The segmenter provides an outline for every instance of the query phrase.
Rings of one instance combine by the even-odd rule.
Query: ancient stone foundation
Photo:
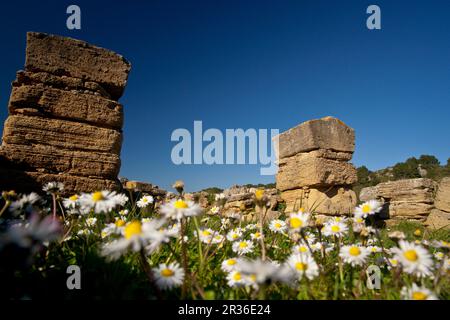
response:
[[[278,147],[279,169],[276,179],[276,186],[281,192],[281,197],[286,203],[286,211],[302,208],[319,214],[334,215],[348,214],[352,213],[356,204],[356,196],[351,187],[357,180],[356,170],[352,164],[347,162],[351,160],[354,149],[354,130],[338,119],[331,117],[327,117],[320,119],[307,121],[283,133],[278,136]]]
[[[450,228],[450,178],[444,178],[438,183],[430,179],[421,178],[409,179],[381,183],[373,187],[368,187],[362,189],[359,197],[361,201],[367,201],[373,199],[381,200],[385,203],[381,215],[383,218],[388,219],[388,223],[394,223],[405,220],[422,222],[433,229]]]
[[[122,140],[123,108],[117,101],[123,93],[131,66],[123,57],[111,51],[91,45],[81,41],[57,36],[31,32],[27,34],[27,41],[25,71],[19,71],[13,84],[9,105],[9,115],[4,125],[2,144],[0,148],[0,185],[2,190],[11,189],[22,191],[38,190],[45,182],[56,181],[63,182],[67,192],[93,191],[103,189],[118,189],[120,185],[117,177],[120,167],[120,153]]]

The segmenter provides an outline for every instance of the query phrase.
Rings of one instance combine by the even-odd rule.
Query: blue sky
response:
[[[286,130],[304,121],[329,115],[336,116],[356,130],[356,147],[353,162],[356,166],[364,165],[373,170],[388,166],[412,156],[434,154],[443,163],[449,158],[450,134],[450,2],[444,0],[424,1],[299,1],[229,0],[165,1],[27,1],[4,2],[0,4],[0,31],[2,47],[0,62],[0,123],[6,119],[10,87],[16,71],[23,68],[25,56],[25,35],[27,31],[39,31],[73,37],[113,50],[125,56],[133,65],[125,93],[120,102],[124,104],[125,118],[121,176],[151,182],[167,189],[175,179],[184,179],[189,191],[211,186],[226,187],[233,184],[273,182],[274,176],[260,176],[259,165],[180,165],[172,164],[170,156],[174,143],[170,141],[171,132],[179,127],[192,130],[194,120],[202,120],[204,128],[261,128]],[[77,3],[82,9],[82,30],[66,30],[66,6]],[[371,31],[366,28],[366,7],[371,4],[380,5],[382,13],[382,30]]]

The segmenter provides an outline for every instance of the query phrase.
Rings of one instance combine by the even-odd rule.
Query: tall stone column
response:
[[[33,191],[39,190],[43,184],[52,181],[64,182],[67,193],[108,189],[118,189],[120,185],[117,178],[120,168],[120,153],[122,141],[123,107],[118,101],[123,93],[131,66],[123,57],[111,51],[91,45],[85,42],[68,38],[40,33],[29,32],[27,36],[25,71],[19,71],[13,84],[9,104],[9,115],[4,125],[2,144],[0,148],[0,190]]]
[[[333,215],[342,215],[352,213],[357,201],[356,196],[351,187],[357,180],[356,168],[350,163],[354,149],[355,131],[338,119],[331,117],[326,117],[321,119],[307,121],[283,133],[278,136],[278,149],[279,169],[276,179],[276,186],[281,192],[281,196],[287,206],[287,212],[301,208],[318,214]]]

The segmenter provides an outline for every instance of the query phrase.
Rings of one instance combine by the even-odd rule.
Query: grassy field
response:
[[[358,216],[324,221],[316,218],[314,213],[300,212],[283,214],[278,220],[265,223],[246,223],[234,218],[220,217],[220,200],[213,212],[205,212],[196,204],[181,198],[157,204],[150,198],[138,197],[138,203],[111,192],[86,194],[66,199],[59,197],[57,191],[50,190],[46,196],[31,199],[4,193],[4,202],[0,224],[0,271],[2,279],[1,297],[11,299],[183,299],[424,299],[429,298],[448,299],[450,295],[449,260],[448,256],[450,232],[446,230],[429,231],[420,224],[405,222],[388,229],[373,229],[370,225],[375,212],[360,220]],[[69,290],[67,267],[71,265],[78,265],[81,271],[81,290]],[[369,266],[379,273],[380,288],[369,288],[367,284],[367,271]],[[263,218],[265,212],[263,191],[255,196],[258,204],[256,216]]]

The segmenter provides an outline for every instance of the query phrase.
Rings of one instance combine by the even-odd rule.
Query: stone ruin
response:
[[[283,133],[278,136],[278,161],[279,169],[276,178],[276,188],[281,191],[281,197],[286,203],[286,212],[302,208],[323,215],[339,215],[353,213],[357,200],[356,195],[351,186],[357,181],[357,175],[355,167],[350,163],[355,147],[355,137],[354,130],[338,119],[331,117],[326,117],[320,119],[307,121]]]
[[[393,181],[381,183],[372,187],[363,188],[360,193],[360,201],[367,201],[373,199],[379,200],[385,203],[381,215],[384,219],[388,219],[388,225],[402,221],[414,221],[421,222],[433,229],[450,228],[450,178],[448,177],[443,179],[438,183],[430,179],[422,178]]]
[[[123,57],[111,51],[91,45],[82,41],[47,34],[30,32],[27,36],[25,71],[19,71],[13,84],[9,104],[9,115],[4,125],[2,144],[0,148],[0,185],[2,190],[11,189],[23,192],[40,190],[42,184],[52,181],[63,182],[67,192],[91,191],[106,189],[112,190],[121,188],[117,177],[120,167],[120,153],[122,141],[123,107],[118,101],[124,91],[131,66]]]

